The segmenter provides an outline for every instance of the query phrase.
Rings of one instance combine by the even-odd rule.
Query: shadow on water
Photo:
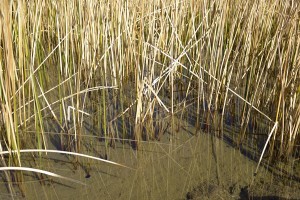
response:
[[[299,200],[299,198],[295,199],[290,198],[286,198],[277,196],[252,196],[249,194],[248,187],[243,187],[245,188],[242,188],[239,196],[239,200]]]
[[[223,133],[220,139],[233,148],[238,149],[241,154],[254,162],[258,162],[268,137],[269,129],[264,125],[269,123],[263,119],[259,119],[260,123],[263,124],[263,127],[255,127],[251,118],[246,126],[246,136],[240,145],[237,145],[236,139],[239,135],[242,129],[240,124],[242,123],[238,121],[238,117],[232,118],[229,113],[225,112],[223,118]],[[276,176],[282,178],[295,181],[300,183],[300,177],[290,173],[286,170],[278,167],[267,161],[263,159],[260,165],[264,167],[269,171]],[[207,134],[207,127],[210,126],[210,134],[214,134],[213,121],[210,117],[210,122],[207,123],[206,114],[209,111],[201,109],[200,113],[202,113],[200,119],[200,126],[202,130],[203,134]],[[190,125],[194,126],[197,120],[197,116],[195,106],[191,106],[187,108],[187,114],[186,120]],[[264,159],[268,157],[268,155],[264,155]],[[221,117],[220,112],[218,117]],[[190,132],[191,136],[194,134]]]

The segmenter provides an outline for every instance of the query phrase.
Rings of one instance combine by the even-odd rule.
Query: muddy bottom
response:
[[[299,170],[299,163],[294,162],[289,169],[293,174],[293,178],[282,171],[276,174],[272,168],[262,165],[257,175],[253,176],[257,165],[255,161],[246,156],[222,140],[204,132],[194,137],[194,127],[184,123],[179,132],[170,131],[163,135],[160,141],[146,141],[138,151],[133,149],[127,141],[123,143],[116,141],[116,148],[109,148],[109,151],[105,157],[105,143],[93,136],[83,138],[81,151],[89,155],[107,159],[130,167],[126,168],[98,161],[59,154],[48,153],[41,156],[26,153],[22,154],[23,166],[43,169],[82,182],[84,185],[53,177],[28,172],[24,172],[24,181],[23,186],[25,197],[23,197],[17,186],[14,186],[16,191],[13,199],[136,199],[264,199],[296,199],[300,197]],[[0,186],[0,199],[11,199],[3,180]],[[55,137],[49,133],[49,142]],[[55,149],[55,146],[49,146],[48,149]]]

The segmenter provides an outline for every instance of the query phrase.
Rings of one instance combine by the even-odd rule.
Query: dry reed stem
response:
[[[163,107],[163,112],[181,113],[181,120],[187,111],[187,104],[196,99],[197,127],[201,121],[202,109],[208,117],[212,111],[215,117],[212,122],[223,132],[224,120],[223,116],[230,110],[237,123],[241,124],[239,137],[242,144],[247,136],[248,124],[253,120],[265,119],[268,127],[278,122],[278,127],[269,140],[269,151],[279,151],[278,156],[288,158],[299,144],[300,113],[299,100],[299,25],[298,3],[294,1],[286,2],[272,1],[197,1],[155,1],[151,2],[131,0],[125,2],[121,0],[109,2],[93,1],[70,2],[64,1],[19,1],[11,4],[6,0],[1,8],[0,28],[0,39],[3,45],[0,49],[1,112],[5,129],[4,137],[8,143],[7,149],[20,150],[18,139],[19,128],[28,128],[32,122],[36,124],[36,132],[43,132],[43,120],[48,111],[60,126],[64,128],[63,121],[67,122],[67,105],[78,109],[89,108],[89,93],[98,96],[96,105],[98,124],[101,135],[108,136],[110,130],[118,134],[117,118],[122,117],[123,130],[128,122],[135,126],[133,136],[137,143],[141,142],[143,129],[153,130],[153,119],[155,108]],[[44,78],[47,72],[54,69],[59,71],[56,85]],[[73,120],[79,127],[74,131],[80,131],[83,121],[83,114],[77,113]],[[54,110],[57,103],[61,103],[59,114]],[[59,99],[50,98],[58,89]],[[43,135],[39,143],[46,147],[46,142]],[[175,94],[178,88],[182,89],[180,98]],[[122,100],[121,110],[114,110]],[[222,111],[220,121],[218,117],[217,109]],[[170,94],[170,101],[166,100],[166,93]],[[75,149],[80,149],[80,140]],[[117,89],[121,90],[112,92],[108,89]]]

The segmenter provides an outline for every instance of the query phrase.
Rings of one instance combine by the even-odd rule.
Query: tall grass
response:
[[[1,136],[3,149],[16,152],[8,155],[15,162],[5,161],[7,166],[23,166],[19,151],[24,148],[28,148],[24,143],[30,130],[34,130],[36,140],[30,148],[47,149],[48,143],[44,124],[48,115],[52,116],[62,132],[67,132],[67,138],[61,134],[61,149],[81,153],[81,137],[84,115],[78,111],[89,110],[99,131],[99,136],[104,138],[106,147],[105,158],[109,153],[109,145],[113,146],[115,140],[129,139],[135,148],[140,148],[142,140],[160,139],[166,127],[160,120],[171,115],[170,122],[173,134],[179,131],[174,122],[177,113],[181,123],[185,123],[187,106],[192,106],[196,112],[196,119],[192,122],[198,134],[202,126],[206,132],[213,131],[217,136],[222,137],[226,120],[230,119],[231,126],[237,128],[239,134],[233,136],[233,142],[239,147],[245,144],[251,125],[254,136],[262,129],[266,139],[276,121],[279,125],[270,137],[267,151],[273,161],[278,158],[285,160],[289,158],[299,150],[300,140],[300,106],[299,49],[300,43],[299,30],[299,3],[295,1],[237,1],[231,0],[209,1],[201,0],[185,1],[155,0],[150,2],[141,0],[91,1],[54,1],[50,0],[16,1],[5,0],[1,4],[0,33],[0,52]],[[75,107],[71,123],[67,121],[67,106]]]

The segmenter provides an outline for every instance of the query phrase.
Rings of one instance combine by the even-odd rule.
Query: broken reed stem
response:
[[[35,145],[46,149],[47,143],[43,133],[45,116],[50,112],[54,118],[58,114],[53,107],[60,103],[58,122],[62,128],[66,121],[66,110],[69,105],[75,108],[89,108],[86,98],[87,93],[95,93],[97,97],[94,105],[97,115],[96,121],[100,136],[105,136],[105,153],[107,158],[109,137],[114,133],[118,134],[118,122],[122,123],[122,138],[131,137],[137,141],[135,145],[139,147],[144,134],[151,140],[157,123],[153,123],[155,109],[159,111],[158,117],[171,112],[171,125],[173,133],[176,114],[181,111],[180,124],[186,113],[192,116],[196,110],[195,126],[198,134],[201,121],[207,120],[207,131],[211,131],[210,123],[223,134],[224,116],[227,112],[231,112],[234,129],[239,130],[239,143],[243,143],[248,134],[248,124],[253,118],[264,119],[262,123],[278,123],[278,127],[268,140],[271,147],[268,151],[278,151],[279,157],[290,157],[299,143],[300,114],[299,85],[299,49],[298,2],[280,2],[273,0],[267,2],[229,1],[155,1],[151,2],[131,0],[125,2],[120,0],[112,2],[108,5],[100,1],[74,2],[58,1],[54,3],[49,1],[12,2],[5,0],[1,8],[0,55],[1,112],[5,129],[2,135],[8,145],[6,149],[21,150],[18,133],[20,128],[27,128],[34,124],[34,129],[38,133]],[[75,110],[74,123],[80,126],[75,128],[76,141],[74,145],[70,132],[68,139],[69,149],[74,148],[77,153],[83,148],[80,131],[83,117]],[[46,77],[59,69],[57,84]],[[186,105],[196,101],[195,108],[189,110]],[[106,89],[120,88],[111,95]],[[18,153],[14,164],[21,164]],[[110,110],[120,103],[120,110]],[[113,97],[115,106],[109,106]],[[281,141],[277,149],[275,140]],[[100,89],[97,85],[101,85],[103,90],[95,92]],[[63,136],[60,145],[64,145]],[[96,86],[90,87],[92,81]]]

